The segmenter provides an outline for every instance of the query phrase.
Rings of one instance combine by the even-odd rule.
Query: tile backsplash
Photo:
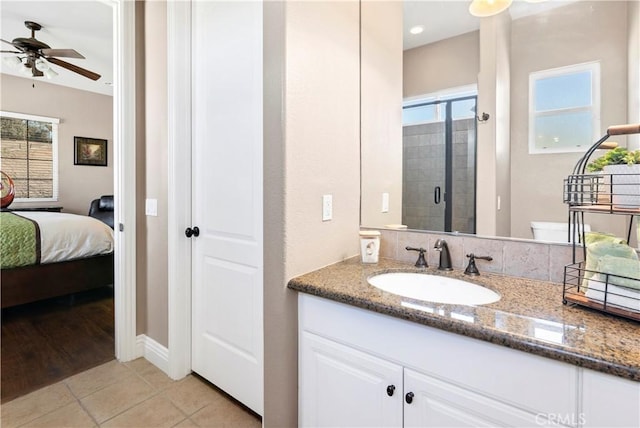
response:
[[[465,269],[468,262],[467,254],[473,253],[477,256],[491,256],[493,261],[476,260],[476,264],[480,272],[487,272],[547,281],[562,283],[564,274],[564,266],[572,262],[572,246],[568,244],[556,244],[505,238],[506,239],[477,237],[470,235],[441,234],[427,232],[403,231],[380,229],[381,235],[380,256],[387,258],[414,263],[417,259],[417,253],[404,248],[408,246],[427,248],[426,258],[429,266],[438,266],[439,260],[439,253],[433,249],[436,240],[440,238],[445,239],[449,248],[454,269]]]

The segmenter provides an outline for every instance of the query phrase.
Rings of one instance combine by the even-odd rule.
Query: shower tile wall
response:
[[[442,189],[442,201],[444,201],[445,169],[445,156],[444,121],[433,123],[407,126],[403,127],[403,217],[402,222],[412,229],[431,230],[444,230],[444,203],[434,204],[434,188],[439,185]],[[475,125],[473,119],[453,121],[453,182],[454,200],[452,224],[453,230],[474,233],[475,191],[475,146],[467,143],[475,140]]]
[[[475,233],[475,171],[476,149],[475,145],[476,135],[474,118],[453,121],[453,192],[454,196],[453,200],[452,231],[458,231],[468,233]]]

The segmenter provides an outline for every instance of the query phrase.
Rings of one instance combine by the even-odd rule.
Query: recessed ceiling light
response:
[[[416,35],[421,33],[424,31],[424,27],[420,25],[412,27],[409,31],[410,33]]]

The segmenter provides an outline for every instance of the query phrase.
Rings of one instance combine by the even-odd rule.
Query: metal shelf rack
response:
[[[568,206],[569,237],[567,242],[573,242],[573,262],[565,267],[563,290],[563,304],[571,303],[619,316],[640,321],[640,287],[640,279],[585,269],[586,251],[584,225],[584,213],[623,215],[630,216],[627,237],[629,243],[634,222],[640,214],[640,174],[613,174],[585,173],[589,159],[595,151],[603,146],[606,139],[613,135],[623,135],[640,133],[640,124],[610,126],[606,134],[598,141],[580,158],[573,171],[564,181],[563,200]]]

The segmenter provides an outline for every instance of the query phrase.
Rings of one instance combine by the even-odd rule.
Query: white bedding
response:
[[[30,211],[17,211],[13,213],[35,221],[39,224],[41,239],[41,264],[52,263],[103,254],[112,253],[114,246],[113,230],[103,222],[92,217],[66,213]]]

